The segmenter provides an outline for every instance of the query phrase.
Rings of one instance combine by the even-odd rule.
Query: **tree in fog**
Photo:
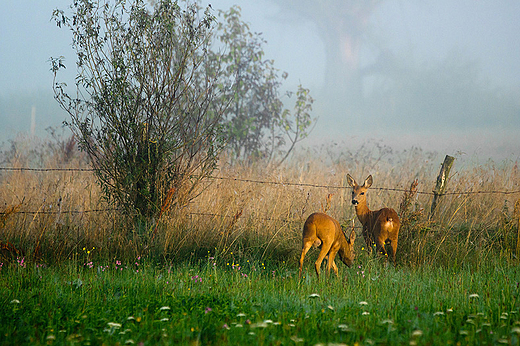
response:
[[[221,128],[222,104],[213,102],[218,97],[217,79],[219,71],[215,65],[208,66],[207,49],[215,19],[208,10],[202,13],[196,5],[189,5],[182,8],[173,0],[161,0],[152,9],[142,0],[122,0],[114,3],[108,0],[75,0],[71,6],[72,18],[61,10],[55,10],[54,15],[57,25],[71,30],[73,46],[77,56],[77,71],[75,92],[71,94],[65,83],[54,82],[55,99],[70,116],[69,126],[89,158],[99,183],[107,198],[130,215],[146,220],[153,220],[173,203],[183,204],[194,197],[200,182],[213,172],[224,143]],[[59,70],[64,67],[62,58],[53,58],[51,62],[55,78]]]
[[[325,92],[331,96],[346,98],[351,101],[360,100],[362,93],[362,72],[360,68],[360,52],[363,42],[367,39],[366,34],[369,23],[368,22],[371,15],[377,7],[384,0],[369,0],[365,1],[347,0],[331,0],[325,1],[303,0],[271,0],[278,4],[284,9],[295,13],[313,22],[318,29],[318,33],[325,46],[326,54],[326,71],[325,82],[326,88]]]
[[[273,60],[266,58],[263,49],[266,42],[260,34],[251,31],[248,24],[242,21],[240,7],[235,5],[227,11],[219,11],[219,22],[215,32],[216,40],[223,49],[215,49],[209,52],[212,61],[215,61],[220,68],[220,81],[223,88],[221,102],[226,105],[223,116],[223,124],[227,139],[227,146],[234,159],[244,160],[262,159],[269,163],[275,160],[279,163],[283,162],[294,148],[296,143],[306,138],[310,132],[312,123],[311,114],[313,100],[309,90],[300,85],[295,92],[282,92],[282,84],[287,75],[276,68]],[[290,101],[291,96],[295,96],[294,107],[290,110],[284,107],[284,101]]]

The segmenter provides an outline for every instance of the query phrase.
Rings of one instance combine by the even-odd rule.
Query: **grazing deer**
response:
[[[363,226],[362,234],[368,247],[370,252],[375,242],[377,252],[387,256],[385,245],[390,245],[392,261],[395,266],[395,256],[397,248],[398,239],[398,235],[400,227],[400,220],[395,210],[390,208],[384,208],[372,211],[367,207],[366,195],[367,189],[371,186],[373,181],[370,174],[360,187],[351,176],[347,173],[347,183],[353,188],[352,193],[352,203],[355,207],[356,213],[359,220]]]
[[[340,258],[346,265],[350,267],[354,261],[355,255],[354,251],[355,231],[351,232],[349,239],[346,238],[338,221],[323,213],[313,213],[307,219],[303,228],[302,251],[299,269],[299,274],[301,279],[303,263],[305,256],[312,246],[322,247],[315,265],[315,269],[319,279],[320,275],[320,271],[322,262],[327,255],[327,275],[329,275],[331,267],[338,276],[338,269],[334,261],[336,253],[339,253]]]

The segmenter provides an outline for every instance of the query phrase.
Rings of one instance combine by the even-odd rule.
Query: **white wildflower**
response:
[[[304,339],[303,338],[299,338],[296,336],[292,336],[290,339],[296,343],[300,343],[304,342]]]
[[[267,328],[268,326],[268,324],[264,322],[261,322],[257,323],[251,324],[251,328]]]
[[[423,335],[423,334],[422,330],[414,330],[412,333],[412,337],[419,337]]]

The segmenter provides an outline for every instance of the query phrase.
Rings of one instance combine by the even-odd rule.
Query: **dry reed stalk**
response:
[[[157,233],[159,222],[163,214],[169,210],[172,204],[174,194],[176,190],[176,189],[172,187],[168,191],[167,195],[162,204],[156,223],[152,237],[150,241],[150,245],[154,240]]]
[[[321,206],[321,212],[323,213],[327,213],[327,212],[331,207],[331,201],[334,194],[333,193],[329,193],[327,196],[325,206],[320,202]]]
[[[0,221],[3,226],[5,226],[5,224],[8,218],[13,215],[17,214],[19,210],[20,210],[24,200],[22,200],[22,202],[18,204],[13,205],[9,205],[5,207],[4,206],[4,210],[0,212]]]
[[[19,257],[24,256],[24,255],[23,251],[19,250],[10,242],[6,240],[0,240],[0,260],[2,261],[6,261],[12,259],[14,256]]]

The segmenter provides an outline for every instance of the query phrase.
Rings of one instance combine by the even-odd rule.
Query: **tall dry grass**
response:
[[[350,189],[346,188],[345,174],[349,173],[359,181],[372,174],[375,182],[368,195],[369,206],[374,209],[386,206],[398,210],[411,183],[416,179],[418,192],[429,192],[433,189],[443,156],[417,149],[395,152],[376,143],[369,143],[352,150],[339,146],[306,149],[284,167],[273,167],[260,162],[250,165],[229,164],[223,157],[220,167],[190,204],[181,206],[175,204],[154,224],[132,224],[118,211],[95,211],[109,208],[91,172],[62,172],[0,171],[0,198],[2,202],[0,220],[1,261],[14,260],[17,256],[51,263],[75,257],[85,261],[93,259],[131,258],[146,255],[158,260],[178,261],[205,257],[267,259],[296,262],[301,246],[301,228],[307,216],[312,212],[323,211],[336,218],[347,227],[360,226],[350,201]],[[430,219],[431,194],[419,193],[407,199],[408,209],[401,216],[403,223],[400,235],[397,257],[398,264],[416,266],[424,263],[446,265],[477,264],[497,256],[510,260],[514,259],[519,215],[514,210],[520,194],[450,194],[442,197],[435,217]],[[481,164],[459,157],[452,170],[447,192],[507,191],[520,190],[520,176],[516,162],[508,161],[497,163],[491,161]],[[3,153],[4,167],[87,168],[85,160],[79,153],[69,154],[70,145],[39,146],[37,152],[17,147],[15,142],[9,151]],[[369,260],[361,249],[361,240],[358,244],[359,261]]]

